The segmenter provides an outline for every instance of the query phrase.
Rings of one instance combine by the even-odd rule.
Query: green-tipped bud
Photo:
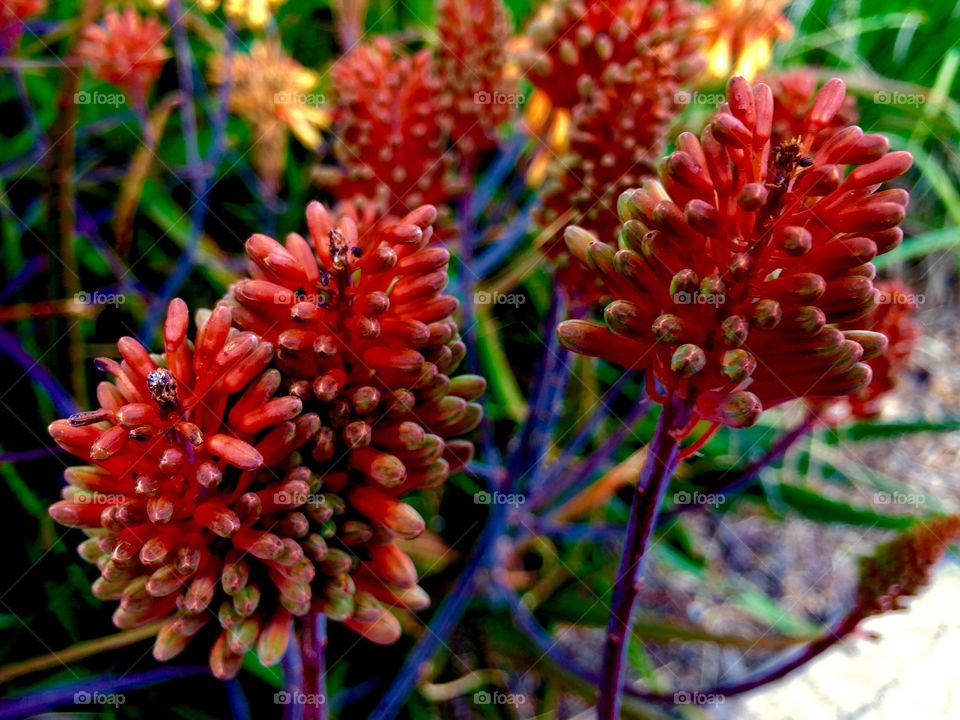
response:
[[[262,664],[266,667],[270,667],[279,663],[285,653],[291,637],[292,625],[292,619],[290,613],[283,608],[279,608],[264,625],[257,642],[257,654]]]
[[[698,291],[699,285],[699,279],[696,273],[691,269],[687,268],[682,270],[675,274],[671,280],[669,292],[674,303],[679,304],[691,304],[690,298]]]
[[[260,632],[260,622],[258,617],[251,617],[228,631],[227,640],[229,649],[235,653],[241,654],[245,653],[253,647]]]
[[[748,351],[739,348],[726,351],[723,356],[722,361],[722,371],[731,381],[738,382],[752,375],[756,368],[757,364],[756,358]]]
[[[701,371],[706,366],[706,357],[704,351],[698,346],[694,344],[685,344],[678,347],[674,352],[671,358],[671,371],[681,377],[690,377]]]
[[[782,310],[780,305],[777,301],[770,299],[764,299],[754,304],[752,311],[752,317],[757,326],[763,329],[767,330],[775,328],[779,324],[782,314]]]
[[[721,336],[723,343],[729,347],[739,347],[745,342],[749,334],[749,323],[744,317],[737,315],[731,315],[724,319],[721,325]]]
[[[242,617],[248,617],[256,611],[259,605],[261,596],[259,588],[255,585],[248,585],[236,593],[233,597],[233,604],[237,614]]]
[[[676,342],[680,339],[684,328],[682,319],[675,315],[671,314],[662,314],[656,318],[651,327],[654,338],[659,342],[671,344]]]
[[[807,229],[799,226],[788,226],[783,231],[783,246],[786,252],[793,256],[800,256],[805,254],[811,250],[812,246],[812,235]]]
[[[884,354],[888,347],[888,337],[882,333],[872,331],[860,330],[843,331],[846,339],[857,343],[863,348],[863,354],[860,360],[869,360],[880,356]]]
[[[311,533],[301,544],[307,557],[316,563],[323,561],[326,557],[328,553],[328,547],[326,542],[320,534],[316,533]]]
[[[337,575],[349,571],[353,563],[352,557],[345,551],[335,548],[328,549],[327,556],[317,563],[318,568],[321,572],[328,575]]]

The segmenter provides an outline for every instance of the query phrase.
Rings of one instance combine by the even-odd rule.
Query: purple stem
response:
[[[72,706],[76,708],[77,703],[76,694],[85,693],[89,696],[94,692],[105,694],[114,694],[142,688],[157,683],[197,675],[209,675],[209,666],[172,666],[144,672],[126,674],[120,677],[103,676],[86,678],[62,684],[47,686],[21,696],[0,701],[0,720],[15,719],[33,716],[44,711],[63,706]]]
[[[282,662],[284,681],[283,691],[288,701],[283,705],[282,720],[303,720],[303,704],[290,701],[297,693],[303,692],[304,682],[304,669],[301,654],[300,642],[294,637],[288,644]]]
[[[46,269],[47,265],[45,256],[34,256],[27,259],[17,273],[5,283],[4,287],[0,291],[0,302],[5,302],[18,293],[36,276]]]
[[[634,608],[639,592],[643,559],[671,478],[678,462],[679,441],[674,432],[686,424],[690,410],[689,405],[672,397],[664,406],[640,476],[632,504],[622,556],[614,587],[611,610],[603,654],[597,713],[598,720],[619,720],[624,661]]]
[[[670,704],[695,702],[701,696],[727,697],[744,693],[780,679],[809,662],[851,634],[862,619],[859,609],[855,607],[834,624],[819,638],[788,658],[780,661],[743,680],[713,687],[662,693],[638,690],[628,685],[625,689],[626,694],[642,701],[659,704]],[[508,600],[512,616],[518,628],[559,668],[592,685],[597,685],[600,678],[592,671],[582,667],[578,661],[561,648],[557,642],[511,589],[501,587],[498,591]]]
[[[40,448],[28,450],[16,451],[12,451],[0,453],[0,463],[21,463],[67,453],[66,451],[58,447],[52,448]]]
[[[325,651],[327,642],[326,629],[326,615],[310,610],[300,627],[300,650],[303,666],[303,692],[307,695],[304,707],[304,720],[326,720],[328,716],[327,709],[327,698],[325,692]]]
[[[740,493],[751,485],[759,476],[763,469],[782,459],[795,442],[809,432],[815,424],[815,418],[811,413],[799,424],[779,438],[762,456],[739,471],[729,480],[723,481],[729,473],[725,473],[721,478],[721,483],[710,489],[710,493],[730,496]],[[685,505],[679,505],[668,510],[663,513],[663,519],[668,519],[683,513],[708,507],[702,504],[694,503]]]
[[[613,452],[623,444],[628,434],[632,432],[634,425],[649,411],[649,402],[645,397],[633,407],[623,421],[623,425],[616,430],[573,472],[569,472],[569,467],[563,468],[567,473],[562,479],[558,478],[556,482],[544,483],[542,496],[534,496],[531,507],[536,510],[548,502],[566,496],[572,496],[579,492],[591,482],[595,471],[609,462]],[[548,515],[554,514],[556,510],[551,510]]]
[[[6,355],[16,362],[30,379],[41,387],[47,394],[59,413],[63,416],[68,416],[79,412],[80,408],[54,377],[36,360],[23,349],[19,340],[14,335],[0,328],[0,354]],[[16,383],[7,386],[6,390],[0,397],[0,402]]]

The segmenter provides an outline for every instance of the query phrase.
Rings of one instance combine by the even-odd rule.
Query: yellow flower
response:
[[[264,28],[268,23],[273,13],[283,4],[285,0],[223,0],[222,5],[224,13],[235,25],[246,27],[256,30]],[[196,0],[192,7],[203,12],[214,12],[221,4],[220,0]],[[149,4],[156,9],[164,9],[167,5],[169,0],[149,0]]]
[[[291,130],[301,143],[312,150],[318,150],[322,140],[320,130],[329,125],[330,113],[324,108],[325,96],[314,91],[319,81],[319,74],[304,67],[284,54],[278,42],[255,42],[249,54],[235,53],[228,62],[221,56],[215,57],[211,65],[211,80],[217,84],[223,84],[229,79],[232,84],[229,107],[232,112],[250,121],[256,129],[258,137],[252,151],[254,163],[262,177],[269,181],[276,181],[284,165],[287,131]]]
[[[748,81],[753,79],[771,63],[773,42],[791,37],[793,31],[792,24],[780,13],[788,0],[716,0],[699,16],[695,29],[696,33],[706,38],[707,66],[705,72],[708,79],[725,79],[732,75],[744,76]]]

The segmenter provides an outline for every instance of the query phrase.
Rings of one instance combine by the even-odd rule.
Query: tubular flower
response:
[[[5,54],[14,49],[25,28],[25,21],[43,12],[46,8],[46,0],[5,0],[0,6],[0,54]]]
[[[510,22],[507,11],[501,0],[442,0],[438,5],[437,33],[438,37],[437,73],[441,84],[441,95],[444,112],[449,118],[451,139],[460,155],[468,159],[496,145],[496,129],[508,119],[517,105],[517,81],[507,71],[506,47],[510,36]]]
[[[881,333],[889,339],[886,351],[868,361],[872,371],[872,379],[869,384],[852,394],[848,399],[852,414],[857,417],[866,418],[877,417],[880,413],[880,399],[897,386],[900,376],[908,364],[921,336],[920,326],[915,317],[917,310],[917,296],[907,285],[895,280],[877,281],[878,304],[860,325],[867,330]]]
[[[311,540],[301,532],[306,520],[283,497],[310,492],[312,476],[306,468],[296,467],[294,451],[319,430],[317,415],[303,415],[300,398],[274,395],[280,384],[279,371],[267,370],[274,348],[253,334],[232,329],[230,309],[220,308],[199,318],[195,343],[188,341],[188,309],[176,298],[168,309],[164,331],[164,355],[158,359],[131,337],[118,341],[121,362],[100,358],[96,365],[114,377],[96,389],[100,408],[52,423],[50,433],[60,446],[91,464],[66,470],[67,488],[48,512],[61,524],[81,528],[91,537],[78,548],[83,559],[96,563],[102,575],[92,586],[96,598],[120,600],[112,620],[123,629],[166,618],[154,645],[154,656],[161,661],[177,655],[210,620],[217,617],[222,629],[211,650],[210,667],[218,678],[236,675],[245,652],[255,646],[265,665],[279,662],[289,637],[291,617],[309,610],[314,569],[309,553]]]
[[[877,303],[872,258],[899,245],[908,194],[902,189],[877,190],[881,184],[905,172],[913,161],[907,152],[888,153],[887,139],[852,126],[839,130],[812,153],[811,143],[844,104],[844,86],[838,79],[826,83],[807,114],[802,135],[774,147],[770,142],[775,101],[769,86],[734,78],[728,85],[728,98],[698,139],[688,132],[679,135],[676,151],[660,165],[660,178],[619,197],[622,249],[617,251],[575,226],[566,230],[569,250],[603,280],[606,289],[616,300],[605,308],[606,325],[568,320],[557,327],[561,343],[580,353],[607,358],[626,367],[648,370],[670,394],[693,402],[700,418],[734,427],[754,423],[762,409],[793,399],[846,396],[870,383],[869,360],[883,353],[887,337],[867,329],[866,318]]]
[[[661,133],[663,102],[672,102],[677,86],[696,74],[700,60],[694,55],[700,41],[690,32],[693,6],[683,0],[668,0],[652,3],[641,0],[579,0],[575,2],[555,0],[543,6],[529,28],[532,45],[521,53],[517,61],[536,90],[526,105],[525,118],[528,128],[548,145],[534,158],[527,180],[533,187],[541,183],[554,156],[565,154],[576,128],[572,124],[572,114],[577,105],[597,92],[609,94],[606,98],[594,100],[592,110],[584,111],[589,118],[601,114],[585,132],[601,127],[604,122],[616,124],[627,118],[630,110],[647,111],[644,100],[656,106],[654,117],[634,116],[632,122],[657,124]],[[627,159],[621,161],[620,172],[629,172],[631,148],[627,148]],[[602,193],[604,187],[591,187],[585,184],[594,197]]]
[[[396,54],[389,39],[379,37],[371,44],[358,46],[333,66],[332,75],[335,93],[334,132],[338,139],[332,149],[340,167],[321,166],[314,177],[340,200],[373,202],[379,214],[404,214],[424,203],[437,205],[449,202],[458,192],[453,178],[454,154],[445,151],[449,131],[440,102],[440,86],[429,51],[422,51],[412,56]]]
[[[773,42],[792,37],[793,27],[781,13],[788,0],[715,0],[701,10],[694,31],[706,39],[707,66],[706,70],[708,79],[720,79],[736,75],[752,80],[771,63]]]
[[[803,133],[806,118],[817,92],[818,84],[816,77],[807,69],[799,69],[765,77],[763,81],[771,86],[774,97],[774,114],[771,138],[771,144],[775,146]],[[817,135],[811,148],[816,149],[836,131],[857,122],[858,114],[854,97],[848,95],[835,116]]]
[[[376,642],[393,642],[400,627],[376,602],[418,609],[430,602],[418,585],[412,560],[392,541],[416,537],[425,529],[424,519],[400,498],[409,491],[437,487],[472,458],[473,444],[456,438],[472,431],[481,421],[482,407],[476,401],[486,387],[482,378],[467,375],[449,378],[465,354],[452,316],[458,301],[441,293],[447,282],[448,250],[430,244],[436,212],[431,206],[420,207],[398,221],[381,221],[359,232],[354,216],[331,217],[321,203],[312,202],[305,213],[310,240],[291,233],[283,245],[264,235],[253,235],[247,242],[251,278],[236,283],[229,299],[237,326],[260,334],[279,348],[274,364],[285,376],[290,393],[302,399],[306,409],[317,413],[323,423],[309,447],[308,463],[320,478],[329,501],[306,512],[309,523],[322,522],[329,531],[326,573],[340,578],[326,586],[315,601],[319,609]],[[337,517],[320,512],[337,507]]]
[[[258,137],[252,148],[253,161],[258,173],[271,188],[276,189],[286,161],[288,129],[308,148],[316,151],[321,143],[320,129],[329,125],[329,112],[321,107],[324,100],[323,96],[312,92],[319,82],[319,76],[284,54],[278,42],[255,42],[249,54],[235,53],[228,60],[217,54],[211,63],[211,77],[216,84],[231,83],[230,104],[231,111],[247,119],[255,128]]]
[[[133,8],[127,8],[122,14],[111,10],[104,14],[103,24],[90,24],[83,31],[77,47],[77,54],[90,68],[94,75],[121,88],[130,95],[132,102],[142,104],[159,75],[169,54],[162,42],[166,32],[155,18],[142,19]]]

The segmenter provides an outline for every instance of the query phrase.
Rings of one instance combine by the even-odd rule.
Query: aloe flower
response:
[[[90,536],[79,548],[80,555],[101,570],[92,592],[99,599],[120,601],[112,620],[120,628],[138,627],[156,620],[165,620],[154,647],[155,658],[165,661],[179,653],[212,619],[221,629],[213,638],[209,665],[218,678],[234,677],[247,650],[255,647],[265,665],[279,662],[289,637],[291,617],[309,611],[315,556],[324,539],[305,533],[309,523],[290,498],[309,493],[317,480],[290,455],[318,431],[319,417],[302,413],[301,399],[279,394],[280,374],[268,368],[274,348],[252,333],[233,330],[229,308],[198,314],[198,331],[192,344],[188,337],[188,309],[178,298],[169,306],[164,329],[164,355],[154,356],[132,337],[118,341],[121,362],[101,357],[95,364],[114,378],[97,386],[99,408],[51,423],[50,434],[61,447],[90,464],[67,469],[63,500],[50,507],[50,515],[61,524],[82,529]]]
[[[76,51],[79,58],[86,63],[94,75],[122,89],[129,94],[132,102],[139,105],[143,103],[160,74],[163,66],[169,55],[163,43],[166,31],[155,18],[143,18],[131,7],[121,13],[113,10],[105,12],[102,25],[94,23],[84,28]]]
[[[496,131],[515,111],[519,101],[517,80],[507,69],[507,50],[511,29],[509,14],[501,0],[440,0],[437,9],[437,75],[440,81],[441,101],[449,123],[451,140],[458,154],[472,162],[476,155],[493,147],[497,143]]]
[[[794,27],[781,13],[789,0],[712,0],[698,16],[695,32],[706,39],[707,73],[709,78],[720,79],[733,75],[742,76],[751,81],[771,63],[774,41],[791,38]]]
[[[542,249],[559,264],[558,281],[576,295],[596,300],[595,280],[567,256],[560,229],[571,222],[585,226],[606,242],[615,243],[620,222],[614,206],[618,195],[655,174],[655,162],[664,152],[667,125],[678,110],[677,92],[699,69],[698,41],[691,31],[694,7],[683,0],[655,3],[621,0],[611,3],[598,1],[583,3],[546,3],[528,30],[533,43],[518,59],[536,90],[525,107],[526,125],[541,138],[542,145],[532,162],[527,182],[541,188],[543,207],[537,218],[539,225],[550,230]]]
[[[373,205],[378,214],[402,215],[424,204],[442,205],[451,201],[460,191],[454,176],[456,154],[447,150],[450,128],[441,103],[441,87],[430,51],[424,50],[411,56],[403,53],[386,37],[378,37],[371,43],[355,47],[333,66],[331,73],[335,104],[333,110],[334,156],[338,165],[323,165],[315,170],[314,179],[340,200]]]
[[[622,248],[617,251],[577,227],[566,231],[569,250],[600,278],[615,301],[605,307],[605,325],[579,320],[563,322],[558,329],[562,344],[580,353],[603,357],[629,368],[648,370],[670,396],[690,401],[701,419],[737,427],[752,424],[763,409],[797,398],[846,396],[869,384],[871,372],[867,361],[885,352],[886,336],[867,327],[866,319],[877,304],[871,259],[899,245],[908,193],[901,189],[880,190],[880,186],[905,172],[913,162],[908,152],[888,152],[888,140],[850,125],[814,146],[815,140],[846,102],[842,81],[832,80],[823,87],[807,112],[799,135],[773,146],[771,137],[775,106],[770,87],[735,78],[728,84],[728,98],[698,139],[688,132],[679,136],[676,150],[660,165],[660,179],[622,194],[618,202]]]
[[[395,618],[382,612],[379,603],[422,609],[430,600],[418,586],[413,562],[393,541],[416,538],[425,528],[424,518],[402,498],[413,491],[436,488],[471,459],[474,445],[460,437],[478,427],[483,409],[476,401],[485,389],[483,378],[469,375],[450,377],[466,352],[451,314],[457,310],[457,299],[442,293],[447,283],[448,250],[431,243],[436,209],[423,205],[400,219],[358,223],[358,215],[349,207],[333,218],[321,203],[312,202],[306,212],[309,240],[293,232],[282,244],[264,235],[253,235],[247,242],[251,278],[235,284],[228,300],[239,328],[259,334],[278,348],[274,365],[282,374],[285,388],[319,418],[320,427],[303,452],[303,460],[318,477],[332,515],[308,515],[312,525],[321,519],[330,549],[325,561],[339,577],[324,586],[317,597],[319,609],[376,642],[392,642],[400,633]]]

